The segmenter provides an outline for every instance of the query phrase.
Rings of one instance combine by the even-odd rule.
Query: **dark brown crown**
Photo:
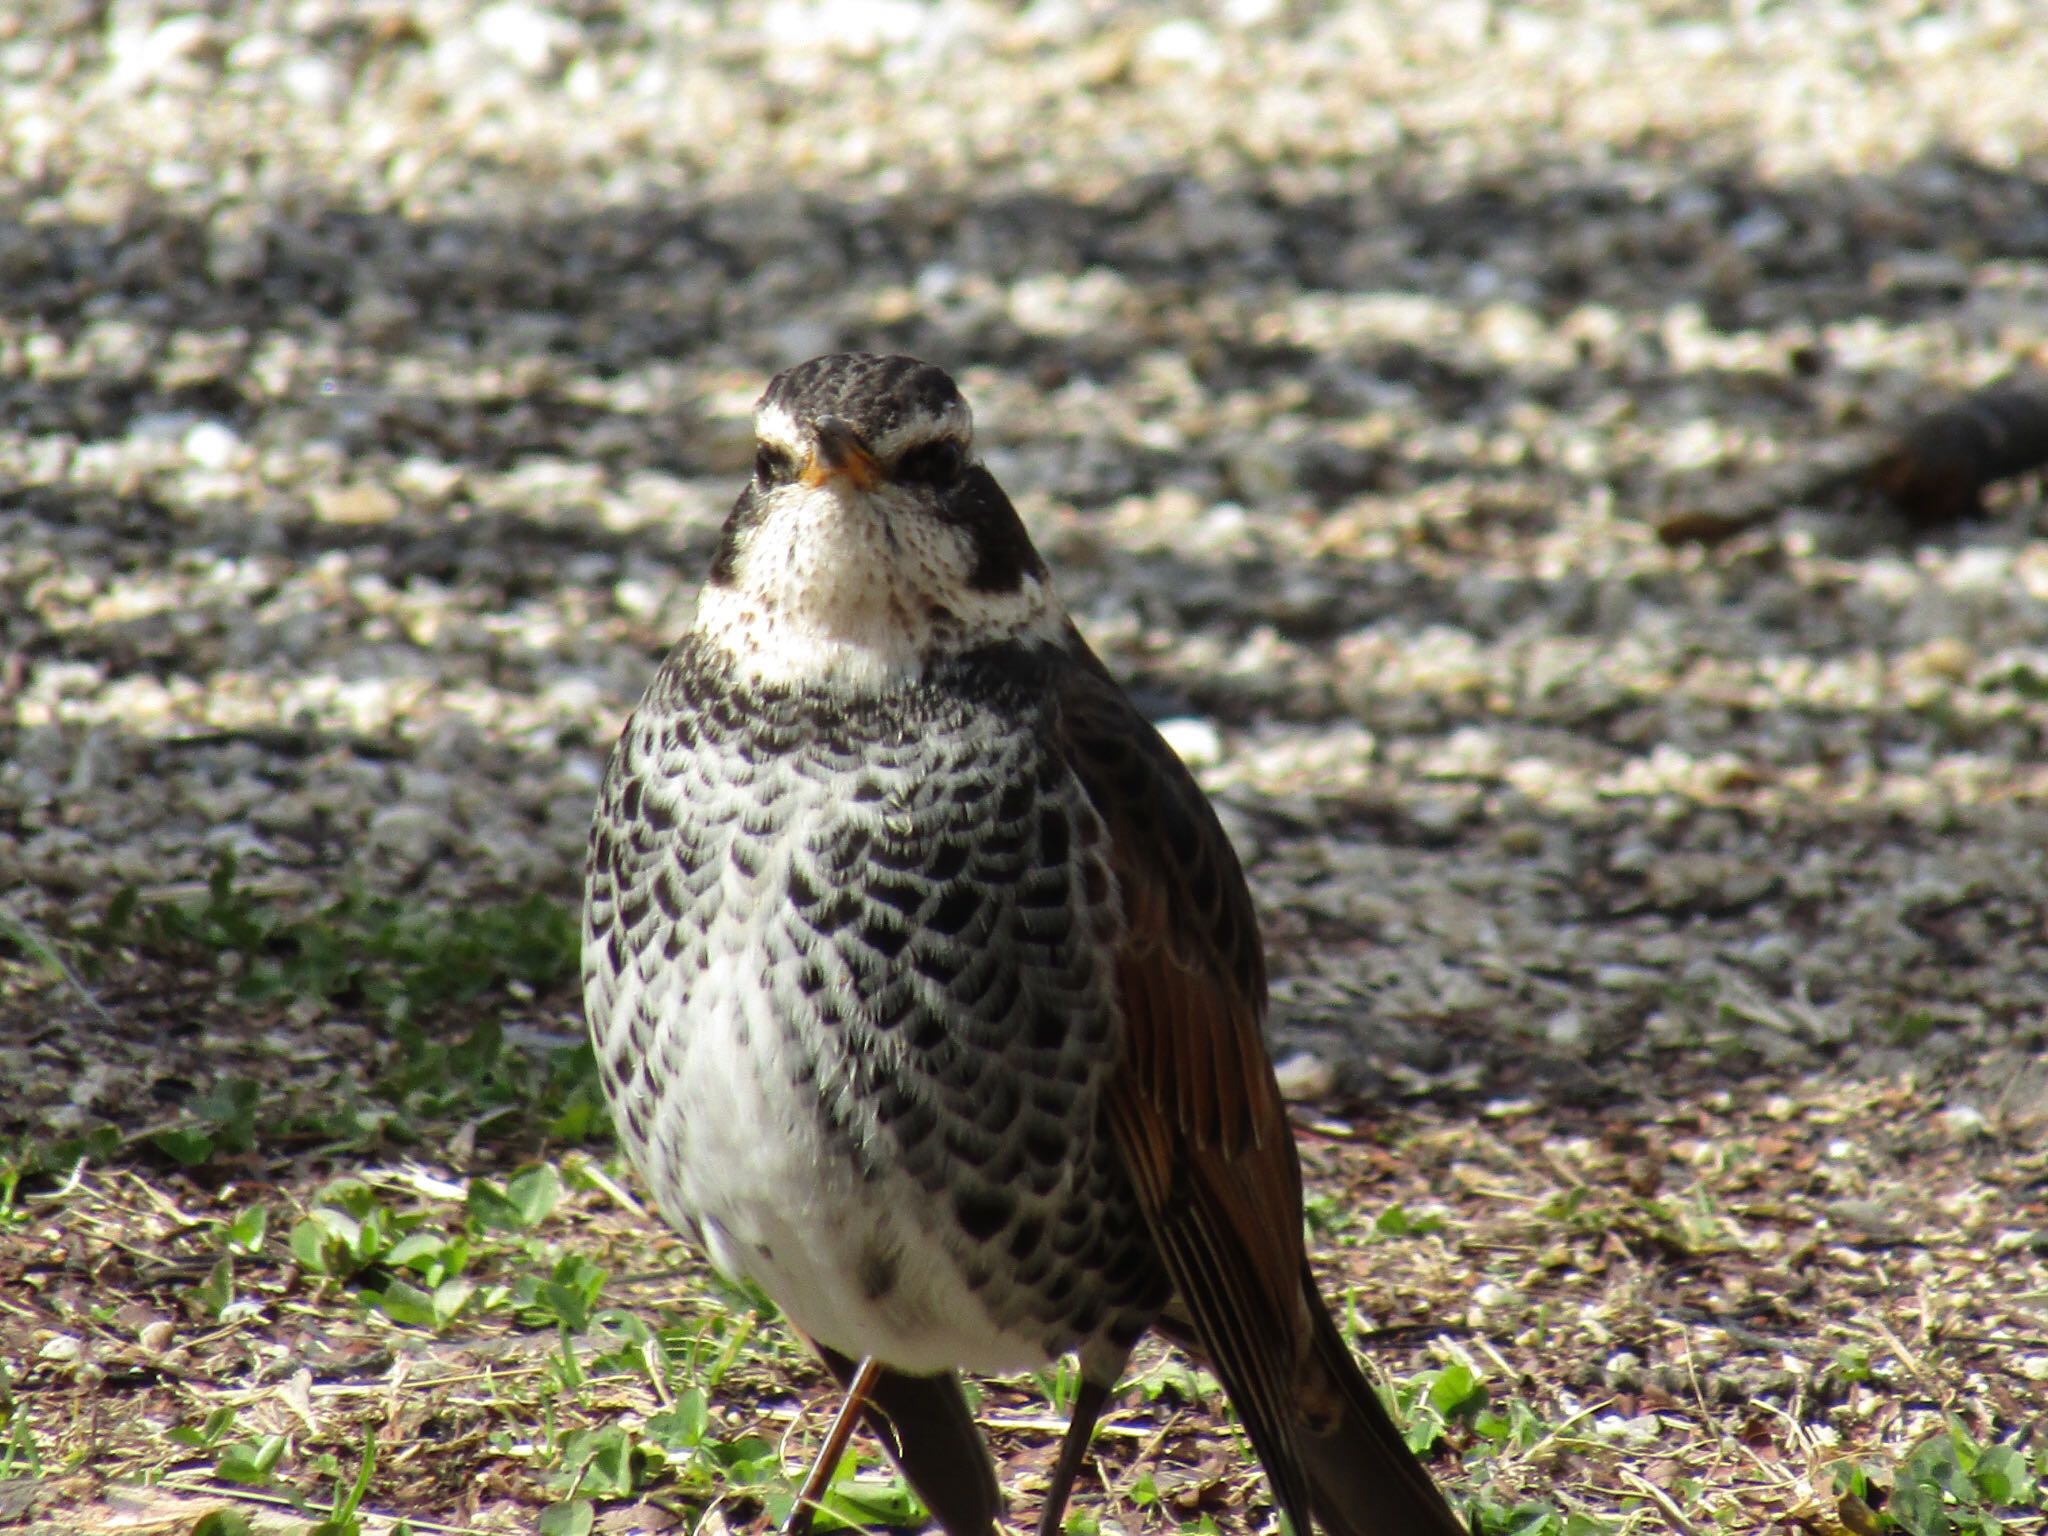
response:
[[[772,379],[758,404],[760,409],[778,408],[797,423],[810,423],[825,415],[848,422],[868,443],[881,443],[910,423],[964,413],[964,402],[956,384],[943,369],[910,356],[840,353],[817,357],[787,368]]]

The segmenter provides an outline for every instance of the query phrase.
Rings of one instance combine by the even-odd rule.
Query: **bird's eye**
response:
[[[787,482],[794,477],[795,465],[792,456],[782,449],[770,446],[761,446],[757,452],[754,465],[754,478],[764,486],[776,486]]]
[[[964,464],[964,455],[961,445],[952,438],[938,438],[909,449],[896,461],[894,475],[897,480],[916,484],[937,485],[950,484],[959,474]]]

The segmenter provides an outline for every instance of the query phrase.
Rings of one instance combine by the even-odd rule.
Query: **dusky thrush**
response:
[[[698,1239],[717,1268],[757,1284],[816,1347],[849,1396],[805,1491],[818,1495],[857,1416],[870,1425],[949,1536],[990,1536],[1001,1506],[993,1468],[953,1372],[1016,1372],[1077,1351],[1081,1384],[1037,1528],[1054,1536],[1095,1424],[1140,1335],[1154,1326],[1214,1368],[1295,1530],[1345,1536],[1463,1536],[1463,1529],[1387,1415],[1322,1302],[1305,1260],[1300,1164],[1263,1038],[1266,967],[1240,863],[1198,785],[1078,636],[1013,505],[974,453],[969,407],[946,372],[912,358],[841,353],[784,370],[757,404],[755,468],[723,528],[692,626],[661,667],[612,752],[591,834],[585,914],[583,991],[602,1076],[625,1150],[669,1220]]]

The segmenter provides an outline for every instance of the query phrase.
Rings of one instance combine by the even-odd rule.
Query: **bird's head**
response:
[[[757,404],[754,470],[727,520],[699,604],[697,633],[727,653],[738,670],[762,682],[859,688],[902,681],[936,658],[1010,639],[1055,639],[1064,625],[1044,565],[1007,496],[974,454],[971,412],[949,375],[935,366],[909,357],[834,353],[778,373]]]

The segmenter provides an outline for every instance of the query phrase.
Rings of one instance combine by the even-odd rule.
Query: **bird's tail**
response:
[[[1304,1266],[1303,1279],[1313,1331],[1301,1375],[1295,1438],[1316,1518],[1328,1536],[1470,1536],[1427,1471],[1411,1451],[1373,1387],[1367,1381]]]

